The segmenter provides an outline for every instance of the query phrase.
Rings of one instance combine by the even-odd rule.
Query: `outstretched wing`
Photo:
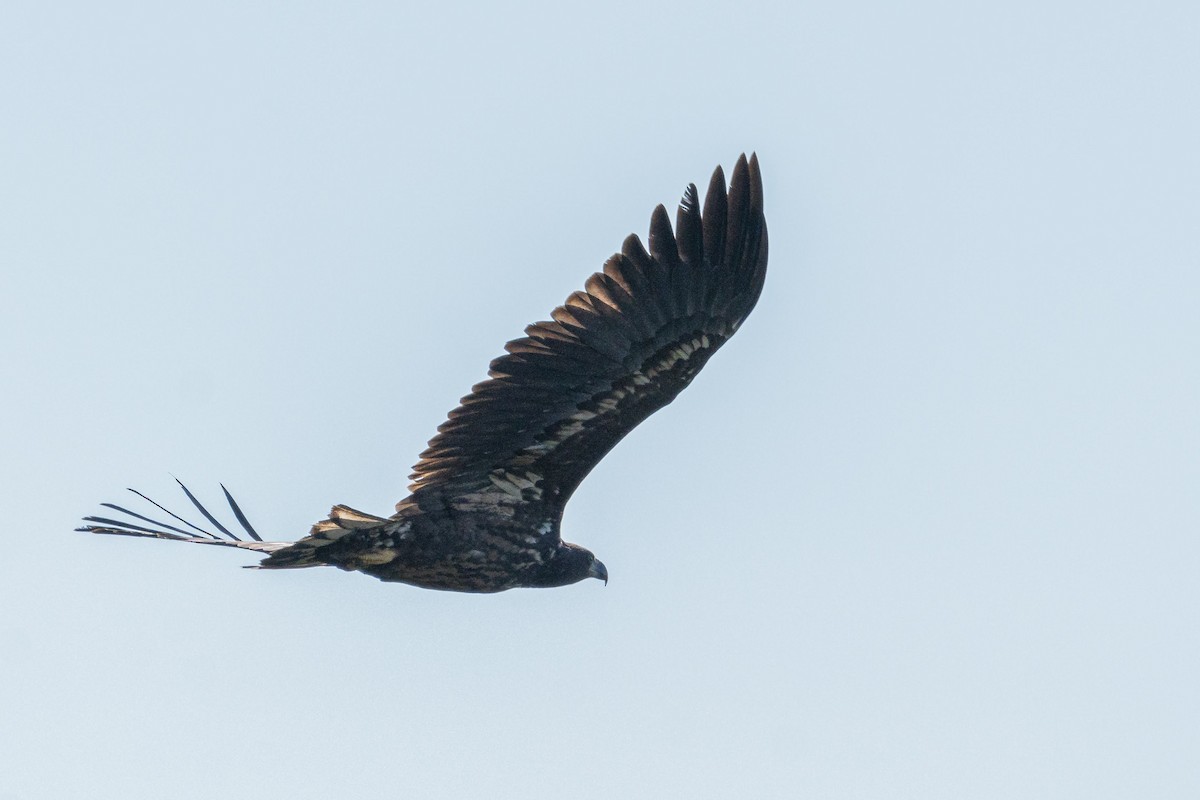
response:
[[[767,239],[758,159],[740,157],[727,190],[721,167],[714,172],[701,213],[695,186],[690,184],[679,206],[675,233],[661,204],[651,216],[648,253],[636,235],[626,238],[622,250],[551,314],[552,320],[529,325],[525,337],[507,343],[506,354],[490,363],[489,379],[475,386],[437,431],[412,474],[413,502],[474,498],[486,502],[488,495],[509,506],[525,503],[541,506],[542,519],[557,519],[571,493],[609,450],[647,416],[672,401],[751,312],[763,287],[767,261]]]

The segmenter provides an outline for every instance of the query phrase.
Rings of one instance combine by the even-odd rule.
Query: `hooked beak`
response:
[[[591,577],[603,580],[606,586],[608,579],[608,573],[604,564],[598,560],[594,560],[588,572],[588,576]]]

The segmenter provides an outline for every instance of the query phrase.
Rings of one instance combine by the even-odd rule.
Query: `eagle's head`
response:
[[[607,584],[608,576],[607,570],[603,563],[598,560],[592,552],[580,546],[564,542],[559,545],[553,556],[545,561],[535,572],[526,585],[530,587],[547,588],[569,585],[588,578],[596,578],[602,580]]]

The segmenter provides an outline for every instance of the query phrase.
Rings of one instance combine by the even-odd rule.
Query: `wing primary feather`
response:
[[[704,255],[702,226],[696,186],[689,183],[677,211],[675,236],[677,240],[679,256],[681,260],[688,264],[697,265],[702,263]]]
[[[756,153],[752,153],[749,162],[750,215],[752,223],[758,223],[752,230],[757,234],[752,244],[753,250],[746,262],[745,268],[754,271],[750,282],[749,303],[751,307],[756,303],[764,285],[768,252],[768,236],[765,222],[763,218],[764,196],[761,172]]]
[[[729,205],[725,243],[725,250],[722,263],[731,268],[726,271],[726,280],[735,284],[738,277],[736,268],[739,264],[746,244],[745,239],[751,210],[750,206],[748,164],[744,153],[736,163],[730,180],[729,193]]]
[[[677,318],[682,312],[674,287],[682,276],[677,273],[680,262],[677,244],[671,226],[669,215],[664,206],[659,204],[651,215],[649,239],[650,253],[655,263],[648,273],[654,286],[654,293],[651,299],[663,309],[668,320]]]
[[[672,231],[669,215],[663,205],[659,204],[655,209],[651,217],[649,237],[649,248],[651,257],[660,263],[669,267],[677,262],[679,258],[675,237]]]
[[[761,172],[756,153],[752,153],[749,162],[750,190],[750,200],[752,211],[761,214],[764,207],[764,193]]]
[[[642,243],[640,238],[635,234],[631,234],[623,241],[621,255],[625,256],[640,271],[644,271],[652,266],[650,255],[646,250]]]
[[[726,184],[723,169],[719,165],[714,171],[706,195],[702,217],[704,250],[710,264],[719,265],[724,253],[724,241],[726,226],[727,207]],[[708,287],[710,294],[720,284],[718,280]]]
[[[677,209],[676,222],[676,237],[679,257],[671,281],[675,288],[675,303],[678,315],[691,316],[699,309],[706,294],[706,271],[704,263],[703,232],[695,184],[689,184]]]

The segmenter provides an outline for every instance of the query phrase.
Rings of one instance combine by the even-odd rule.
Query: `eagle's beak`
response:
[[[594,560],[588,572],[589,577],[591,577],[603,580],[606,586],[608,579],[608,573],[604,564],[598,560]]]

